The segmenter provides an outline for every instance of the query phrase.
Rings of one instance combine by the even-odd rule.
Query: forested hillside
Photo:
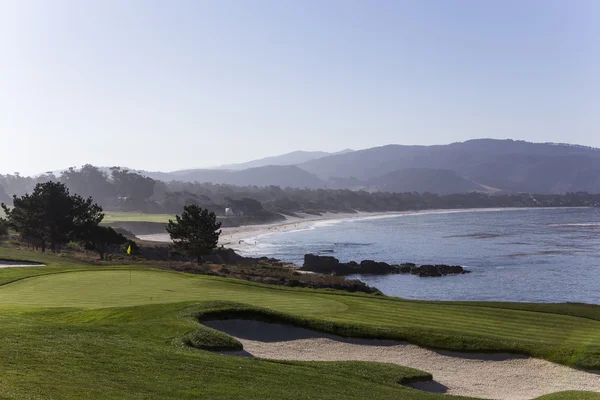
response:
[[[105,210],[172,214],[181,212],[185,205],[195,204],[214,212],[218,215],[236,217],[237,223],[258,223],[281,219],[283,215],[295,215],[299,213],[349,212],[362,211],[397,211],[431,209],[495,207],[587,206],[600,205],[600,196],[581,192],[562,195],[540,194],[491,194],[472,191],[478,188],[475,183],[463,179],[451,172],[440,172],[446,175],[446,179],[438,182],[439,186],[458,181],[468,193],[438,195],[428,192],[418,193],[413,190],[423,189],[426,183],[431,181],[431,174],[437,174],[441,171],[422,170],[424,180],[412,181],[396,174],[394,181],[415,186],[402,193],[341,189],[304,189],[276,186],[248,186],[176,181],[163,182],[117,167],[111,168],[108,173],[93,165],[86,165],[79,169],[71,168],[59,175],[45,174],[34,178],[17,175],[0,175],[0,187],[4,187],[8,195],[21,195],[31,192],[37,183],[56,181],[64,183],[71,192],[85,197],[93,197]],[[10,203],[10,197],[5,196],[4,201]],[[400,190],[401,186],[389,189]]]

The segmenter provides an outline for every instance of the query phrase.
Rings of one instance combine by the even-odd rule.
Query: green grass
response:
[[[170,220],[175,220],[175,214],[153,214],[137,212],[129,212],[109,211],[105,211],[105,216],[103,220],[103,223],[109,224],[121,222],[138,222],[161,223],[167,224]],[[227,216],[218,216],[217,219],[227,219]]]
[[[449,396],[424,393],[401,386],[399,382],[428,378],[426,373],[394,365],[354,362],[322,363],[281,362],[220,356],[197,348],[222,349],[240,348],[237,340],[199,324],[196,319],[219,316],[258,315],[343,335],[403,339],[426,346],[459,350],[500,351],[519,351],[570,365],[600,368],[600,316],[597,308],[579,305],[537,305],[423,302],[307,289],[281,288],[228,279],[168,272],[148,268],[120,266],[98,267],[67,258],[0,248],[0,258],[25,259],[48,263],[46,267],[0,269],[0,334],[0,399],[272,399],[404,399],[427,400],[458,399]],[[600,394],[565,393],[547,397],[543,400],[600,399]]]
[[[165,224],[169,222],[169,220],[175,220],[175,214],[150,214],[138,212],[118,211],[104,211],[104,219],[101,221],[106,224],[112,224],[120,222],[150,222],[154,223]],[[217,219],[223,220],[229,217],[218,215]]]
[[[572,391],[570,392],[564,392],[552,394],[540,397],[538,400],[596,400],[600,399],[600,394],[596,393],[589,393]]]
[[[136,212],[128,212],[106,211],[105,216],[103,220],[104,223],[127,222],[141,222],[166,223],[170,220],[174,220],[176,215],[166,214],[151,214]]]

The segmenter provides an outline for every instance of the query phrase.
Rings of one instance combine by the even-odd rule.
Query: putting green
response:
[[[297,311],[308,314],[336,313],[347,309],[346,305],[336,300],[309,293],[265,289],[261,287],[233,281],[207,278],[167,272],[146,270],[109,270],[103,271],[91,270],[45,275],[25,279],[0,287],[0,305],[19,305],[53,307],[69,307],[92,308],[117,307],[192,301],[201,301],[220,300],[237,301],[258,306],[269,306],[282,311]]]

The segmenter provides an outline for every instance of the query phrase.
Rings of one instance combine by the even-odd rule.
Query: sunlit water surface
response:
[[[419,264],[440,263],[466,266],[473,273],[464,275],[438,278],[421,278],[409,275],[368,276],[362,275],[357,277],[388,295],[414,299],[525,301],[536,302],[583,302],[600,304],[600,208],[561,208],[555,209],[484,210],[410,215],[347,221],[318,222],[308,229],[260,236],[248,241],[254,244],[242,250],[243,255],[268,256],[301,264],[305,253],[332,255],[343,261],[371,259],[391,263],[413,262]]]

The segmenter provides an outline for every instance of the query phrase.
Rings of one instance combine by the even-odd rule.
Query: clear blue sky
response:
[[[600,2],[593,0],[527,0],[302,1],[220,0],[216,1],[82,0],[0,0],[0,172],[34,173],[89,163],[100,165],[120,165],[153,170],[170,170],[230,163],[302,149],[332,151],[389,144],[439,144],[483,137],[578,143],[600,147],[600,23]]]

